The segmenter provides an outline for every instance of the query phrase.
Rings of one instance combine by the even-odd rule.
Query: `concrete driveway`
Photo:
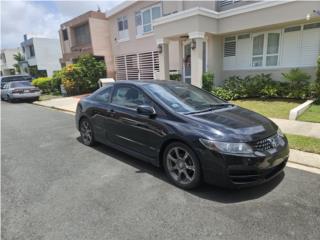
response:
[[[116,150],[100,145],[92,148],[82,145],[78,140],[79,135],[74,126],[74,117],[70,114],[29,104],[21,103],[14,104],[2,103],[2,167],[1,172],[2,192],[2,239],[11,240],[15,239],[54,240],[71,239],[80,240],[127,239],[242,239],[320,239],[320,175],[287,167],[284,174],[267,184],[257,188],[235,191],[225,190],[206,185],[194,191],[184,191],[168,183],[162,171]]]

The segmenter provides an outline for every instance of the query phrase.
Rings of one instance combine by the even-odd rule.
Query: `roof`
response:
[[[118,13],[134,4],[138,1],[140,0],[131,0],[129,1],[124,1],[121,3],[117,5],[113,8],[109,10],[107,10],[105,14],[106,14],[106,17],[110,17]]]
[[[165,84],[186,84],[183,82],[171,80],[155,80],[149,79],[151,80],[119,80],[115,81],[115,84],[120,83],[130,84],[135,85],[141,85],[150,84],[150,83],[162,85]]]

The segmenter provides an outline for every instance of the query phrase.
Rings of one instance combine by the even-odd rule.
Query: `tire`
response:
[[[39,101],[39,97],[36,97],[32,99],[32,102],[37,101]]]
[[[186,145],[180,142],[176,142],[169,144],[166,148],[164,152],[163,159],[163,165],[166,173],[171,182],[175,185],[183,189],[191,189],[195,188],[200,185],[201,181],[201,169],[199,161],[197,157],[192,149]]]
[[[6,100],[11,103],[12,101],[12,100],[8,94]]]
[[[82,143],[87,146],[93,146],[95,144],[93,132],[91,123],[90,122],[87,118],[83,118],[80,122],[79,127],[81,138]]]

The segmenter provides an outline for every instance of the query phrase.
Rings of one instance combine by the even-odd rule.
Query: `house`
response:
[[[81,55],[85,53],[90,53],[97,59],[106,61],[107,66],[108,76],[112,77],[114,75],[113,64],[113,59],[111,47],[110,42],[110,34],[108,22],[106,17],[104,13],[100,12],[93,11],[89,11],[65,23],[61,24],[59,32],[61,48],[62,50],[62,57],[60,60],[62,66],[76,62],[77,58]]]
[[[21,44],[22,51],[25,57],[25,61],[20,63],[21,68],[23,72],[38,76],[52,76],[54,72],[61,69],[60,63],[58,59],[62,57],[60,44],[58,39],[53,39],[34,36],[25,34],[24,36],[24,40]]]
[[[12,75],[16,74],[16,70],[14,65],[17,64],[16,60],[14,59],[14,55],[20,53],[22,53],[20,48],[14,48],[10,49],[1,49],[1,53],[0,57],[1,61],[1,76]]]
[[[140,79],[151,78],[168,79],[171,71],[178,71],[182,76],[182,80],[197,86],[202,86],[201,80],[203,72],[211,72],[215,74],[216,84],[222,84],[223,80],[233,75],[238,75],[242,76],[259,73],[271,73],[274,80],[281,79],[281,74],[296,66],[315,76],[316,60],[320,53],[320,1],[250,1],[228,0],[225,1],[127,1],[122,3],[106,13],[109,24],[111,39],[112,53],[114,57],[114,67],[117,79]]]

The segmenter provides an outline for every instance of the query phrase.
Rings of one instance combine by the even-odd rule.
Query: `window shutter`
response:
[[[157,51],[152,52],[148,52],[136,54],[132,54],[123,56],[119,56],[115,57],[116,75],[116,80],[126,80],[124,79],[133,80],[140,80],[147,79],[145,80],[155,79],[155,72],[159,72],[159,55]]]

